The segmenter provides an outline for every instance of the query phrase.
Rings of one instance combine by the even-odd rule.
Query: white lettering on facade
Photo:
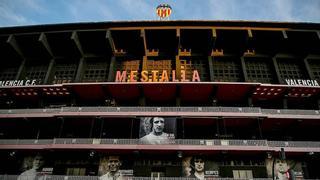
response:
[[[30,80],[26,80],[25,85],[28,86],[30,85]]]
[[[318,84],[317,80],[312,80],[296,79],[285,79],[285,83],[286,81],[287,85],[296,86],[319,86],[319,82]]]
[[[0,81],[0,86],[32,86],[37,84],[37,80],[33,79],[34,80],[12,80],[4,81]]]

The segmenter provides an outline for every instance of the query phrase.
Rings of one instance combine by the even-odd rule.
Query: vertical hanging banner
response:
[[[289,176],[291,176],[294,175],[296,179],[303,179],[303,175],[302,166],[301,162],[297,162],[293,160],[286,160],[276,159],[270,158],[272,159],[266,159],[266,163],[267,173],[269,178],[272,178],[273,172],[274,174],[275,179],[282,180],[288,180],[293,178]],[[272,167],[274,167],[274,170],[272,170]],[[290,170],[292,170],[292,173],[290,173]],[[274,162],[274,166],[273,164]]]
[[[100,158],[99,169],[98,173],[100,177],[99,176],[99,180],[121,180],[132,179],[133,175],[133,170],[131,169],[125,169],[128,168],[128,161],[123,160],[120,156],[104,156]]]
[[[17,179],[20,180],[38,179],[42,179],[44,175],[51,174],[53,169],[54,168],[44,168],[52,171],[46,172],[44,174],[43,170],[44,164],[44,159],[42,155],[37,155],[35,156],[29,156],[24,158],[22,165],[23,172],[19,175]]]
[[[175,143],[176,131],[176,118],[166,117],[141,117],[140,120],[140,129],[139,133],[140,141],[143,144],[173,144]]]
[[[204,179],[211,178],[215,178],[219,177],[219,170],[218,163],[213,161],[210,161],[206,159],[202,156],[189,156],[191,157],[186,157],[182,159],[182,172],[183,176],[187,178]]]

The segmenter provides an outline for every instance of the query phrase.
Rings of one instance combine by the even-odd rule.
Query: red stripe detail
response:
[[[161,12],[161,17],[166,17],[166,9],[162,9]]]

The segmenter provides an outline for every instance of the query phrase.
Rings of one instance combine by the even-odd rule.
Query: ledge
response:
[[[62,107],[60,108],[29,109],[10,109],[0,110],[0,118],[12,118],[39,117],[52,117],[59,116],[57,117],[70,116],[91,116],[112,117],[116,116],[121,117],[152,116],[163,116],[196,117],[232,117],[253,118],[257,117],[266,118],[278,118],[301,119],[319,119],[320,117],[319,110],[306,110],[272,109],[263,109],[256,107]]]
[[[320,152],[320,142],[306,141],[278,141],[256,140],[235,140],[213,139],[180,139],[172,140],[170,144],[153,145],[140,143],[139,139],[94,139],[90,138],[86,139],[71,139],[58,138],[54,139],[4,139],[0,140],[0,149],[93,149],[116,150],[156,150],[160,151],[165,150],[186,150],[217,151],[221,150],[234,151],[273,151],[278,152],[282,147],[287,152]]]

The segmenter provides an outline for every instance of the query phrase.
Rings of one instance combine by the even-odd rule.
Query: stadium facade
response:
[[[7,179],[66,179],[70,178],[89,179],[132,179],[140,177],[159,178],[163,177],[186,178],[230,178],[241,179],[266,178],[285,179],[320,178],[319,168],[320,158],[320,117],[319,113],[320,101],[320,24],[306,23],[224,21],[147,21],[143,22],[111,22],[44,25],[0,28],[0,109],[0,178]]]

